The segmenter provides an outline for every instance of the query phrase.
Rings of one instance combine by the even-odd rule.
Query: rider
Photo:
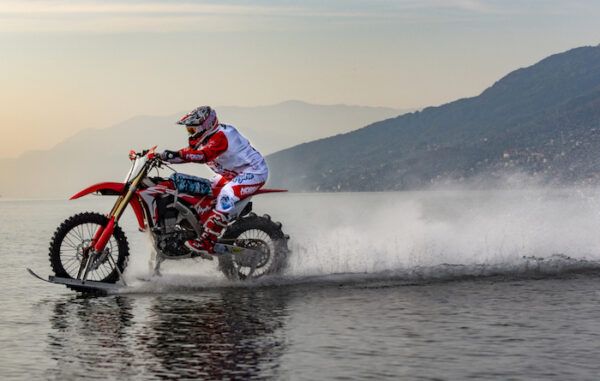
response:
[[[264,185],[268,176],[268,170],[262,155],[231,125],[219,124],[215,110],[208,106],[202,106],[196,108],[179,120],[177,124],[186,126],[189,136],[189,146],[178,151],[164,151],[161,155],[161,159],[174,163],[194,162],[207,164],[216,174],[211,180],[213,186],[222,186],[216,205],[209,216],[205,224],[205,228],[201,236],[195,239],[186,241],[185,246],[195,253],[207,252],[212,254],[216,240],[228,222],[230,213],[237,202],[252,195]]]

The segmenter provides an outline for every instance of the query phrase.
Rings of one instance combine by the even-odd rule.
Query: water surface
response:
[[[0,270],[0,338],[0,377],[4,380],[41,379],[286,379],[299,380],[330,379],[596,379],[600,370],[599,245],[594,228],[599,223],[598,192],[591,190],[543,192],[411,192],[395,194],[278,195],[255,200],[255,208],[283,222],[293,253],[286,274],[247,284],[229,283],[208,264],[192,261],[167,264],[164,278],[151,284],[136,283],[136,277],[147,274],[148,245],[143,234],[137,232],[133,216],[127,215],[123,225],[132,247],[131,265],[126,274],[134,288],[125,294],[83,298],[61,286],[45,284],[27,275],[26,266],[46,275],[50,270],[47,255],[48,241],[59,222],[71,214],[87,210],[107,211],[112,200],[93,198],[74,201],[0,201],[0,252],[6,263]]]

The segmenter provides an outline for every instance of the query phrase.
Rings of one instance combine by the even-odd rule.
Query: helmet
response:
[[[179,120],[176,124],[185,125],[190,135],[190,140],[201,141],[216,131],[219,125],[216,113],[210,106],[201,106],[196,108]]]

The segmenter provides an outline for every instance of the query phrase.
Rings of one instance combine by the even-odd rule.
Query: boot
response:
[[[223,213],[213,210],[208,218],[201,236],[196,239],[186,241],[184,245],[186,247],[194,253],[199,255],[204,254],[213,254],[215,244],[220,234],[227,225],[227,215]]]

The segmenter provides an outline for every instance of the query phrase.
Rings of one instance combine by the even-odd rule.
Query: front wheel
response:
[[[241,260],[236,260],[235,255],[224,255],[219,257],[219,269],[230,279],[240,279],[255,278],[270,274],[276,274],[283,271],[287,263],[287,257],[289,253],[287,245],[288,236],[283,233],[280,223],[273,222],[268,215],[260,217],[252,213],[248,216],[238,220],[229,226],[219,241],[224,243],[255,250],[261,253],[257,263],[253,269]]]
[[[105,216],[98,213],[87,212],[74,215],[63,222],[55,232],[50,244],[49,255],[52,268],[57,277],[70,278],[76,279],[82,262],[98,229],[108,224],[109,219]],[[119,226],[115,225],[114,231],[106,245],[104,250],[91,265],[86,279],[108,283],[114,283],[119,280],[119,272],[124,272],[129,254],[129,246],[125,235]]]

